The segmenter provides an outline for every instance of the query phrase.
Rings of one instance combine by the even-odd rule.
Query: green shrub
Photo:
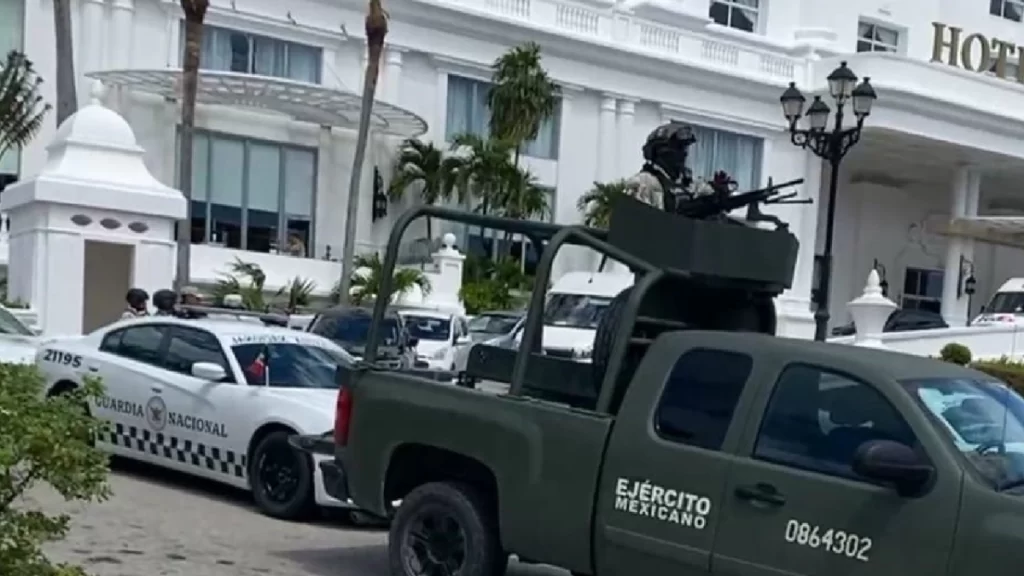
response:
[[[0,575],[67,576],[85,574],[80,567],[53,563],[43,554],[42,545],[65,537],[71,518],[62,514],[52,514],[34,508],[24,496],[37,484],[47,484],[68,500],[89,501],[102,500],[109,495],[107,457],[91,445],[92,441],[105,425],[82,409],[88,400],[102,395],[102,388],[98,381],[91,381],[81,388],[53,398],[45,398],[43,381],[32,365],[0,364]]]
[[[997,360],[981,360],[973,363],[970,367],[985,373],[1006,383],[1020,394],[1024,394],[1024,363],[1004,357]]]
[[[948,343],[940,351],[940,358],[944,361],[963,366],[969,365],[972,360],[972,354],[969,348],[964,345],[957,343]]]

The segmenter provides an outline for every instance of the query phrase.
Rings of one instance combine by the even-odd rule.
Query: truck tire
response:
[[[433,573],[459,574],[459,576],[504,576],[509,558],[500,543],[497,520],[492,515],[478,491],[471,486],[458,483],[436,482],[422,485],[405,496],[391,524],[388,549],[390,574],[397,576],[420,576]],[[446,566],[448,570],[437,570],[438,565]]]
[[[633,289],[626,288],[614,297],[606,308],[596,329],[592,351],[592,364],[593,370],[592,383],[595,394],[599,394],[604,377],[610,363],[610,357],[616,336],[620,330],[623,311]],[[631,375],[639,363],[643,355],[642,351],[632,347],[627,350],[619,375],[627,374]]]

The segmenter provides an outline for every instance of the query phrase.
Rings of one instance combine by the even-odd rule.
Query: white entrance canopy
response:
[[[942,235],[956,237],[973,239],[992,244],[1017,248],[1024,248],[1024,217],[1016,216],[978,216],[955,218],[946,225],[936,227],[935,232]]]
[[[285,79],[229,72],[204,70],[199,73],[196,102],[202,104],[250,108],[288,116],[297,121],[340,128],[358,129],[361,106],[361,96],[348,91]],[[176,69],[102,71],[87,73],[88,77],[96,79],[108,86],[119,86],[176,100],[181,98],[181,69]],[[424,134],[428,128],[426,122],[416,114],[391,104],[374,101],[370,127],[376,133],[405,138],[415,137]]]

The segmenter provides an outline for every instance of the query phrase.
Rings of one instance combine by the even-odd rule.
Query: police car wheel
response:
[[[288,442],[289,431],[275,431],[264,437],[255,448],[250,465],[250,481],[253,498],[261,511],[271,517],[290,520],[301,519],[309,515],[315,507],[314,494],[313,463],[308,455],[293,448]]]
[[[404,498],[392,522],[389,537],[389,562],[391,574],[406,576],[429,576],[433,574],[458,574],[462,576],[500,576],[505,573],[509,556],[501,547],[498,537],[497,521],[477,490],[465,484],[440,482],[421,485]]]

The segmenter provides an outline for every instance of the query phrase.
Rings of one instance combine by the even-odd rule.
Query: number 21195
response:
[[[820,549],[861,561],[867,562],[872,545],[871,538],[860,536],[831,528],[823,529],[818,526],[795,520],[789,520],[786,525],[784,537],[787,542],[816,549]]]

